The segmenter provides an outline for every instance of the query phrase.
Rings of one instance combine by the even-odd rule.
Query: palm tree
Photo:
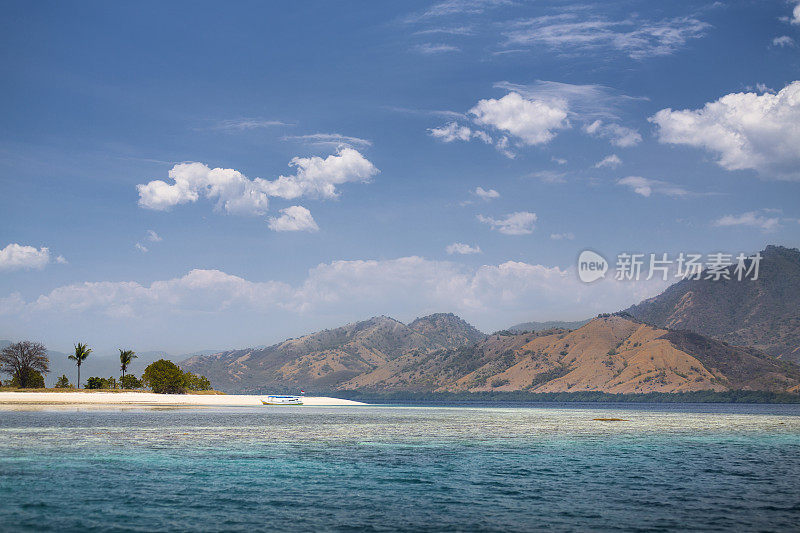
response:
[[[71,360],[75,361],[78,369],[78,375],[77,388],[80,389],[80,368],[83,362],[89,355],[92,351],[92,349],[88,348],[86,344],[82,343],[78,343],[74,345],[75,350],[74,355],[70,355],[68,358]]]
[[[121,365],[122,377],[124,378],[128,365],[131,363],[132,359],[139,357],[131,350],[125,350],[119,349],[120,354],[119,355]]]

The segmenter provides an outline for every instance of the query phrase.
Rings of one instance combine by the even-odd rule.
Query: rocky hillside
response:
[[[314,390],[330,390],[355,377],[372,371],[405,354],[424,353],[439,349],[449,349],[472,344],[486,336],[454,314],[437,314],[416,319],[409,326],[388,317],[383,316],[312,334],[261,349],[234,350],[206,356],[191,357],[180,364],[186,369],[207,376],[218,389],[228,391],[296,391],[299,387]]]
[[[528,322],[517,324],[508,328],[508,330],[515,333],[534,332],[560,328],[561,329],[576,329],[584,325],[590,321],[590,319],[574,321],[562,321]]]
[[[552,330],[538,333],[493,335],[474,345],[458,349],[406,354],[368,373],[355,377],[339,388],[382,391],[400,390],[423,391],[446,391],[527,390],[533,392],[564,392],[599,391],[615,393],[674,392],[701,390],[735,390],[744,389],[777,391],[796,390],[800,384],[800,367],[776,359],[755,350],[738,348],[696,334],[655,328],[621,316],[609,316],[595,319],[577,330]]]
[[[683,280],[671,286],[660,295],[629,308],[627,312],[644,322],[667,328],[689,330],[737,345],[753,346],[771,355],[800,363],[800,250],[769,245],[762,253],[758,279],[737,281]]]
[[[537,332],[483,335],[454,315],[432,315],[406,325],[384,316],[303,337],[262,349],[240,350],[190,358],[181,364],[188,370],[208,376],[216,388],[231,392],[290,392],[302,388],[312,391],[358,390],[365,391],[500,391],[563,392],[599,391],[617,393],[748,389],[752,390],[797,391],[800,386],[800,367],[755,350],[736,347],[697,334],[654,327],[625,316],[602,316],[575,330],[555,329]]]

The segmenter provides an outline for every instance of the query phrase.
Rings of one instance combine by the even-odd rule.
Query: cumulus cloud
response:
[[[10,271],[24,269],[35,269],[42,270],[50,261],[50,252],[47,247],[35,248],[35,247],[12,243],[0,250],[0,270]],[[60,263],[67,263],[61,255],[56,261]]]
[[[648,120],[657,125],[659,139],[661,143],[680,144],[701,148],[717,155],[717,164],[728,170],[754,170],[764,179],[800,180],[800,81],[794,81],[775,94],[767,93],[731,93],[696,110],[682,110],[662,109]]]
[[[518,93],[512,92],[499,99],[484,99],[479,101],[469,112],[474,118],[475,123],[483,126],[487,126],[511,135],[528,145],[535,145],[549,142],[556,134],[557,130],[568,128],[569,124],[565,102],[556,100],[549,102],[525,99]]]
[[[273,217],[269,219],[269,228],[275,231],[306,231],[311,232],[318,231],[319,227],[314,220],[309,210],[301,206],[290,206],[290,207],[280,210],[281,216],[277,217]]]
[[[775,37],[772,41],[772,45],[779,47],[794,47],[796,44],[794,39],[786,35]]]
[[[478,254],[482,253],[482,252],[479,246],[471,246],[467,244],[461,243],[456,242],[449,245],[445,248],[447,254],[451,255],[455,254],[464,255],[474,254]]]
[[[653,193],[676,197],[683,197],[695,194],[687,190],[664,181],[650,179],[638,176],[630,176],[617,180],[617,184],[630,187],[635,193],[645,197],[650,197]]]
[[[432,136],[446,143],[453,142],[458,140],[467,141],[471,139],[473,135],[472,130],[468,127],[460,125],[455,122],[451,122],[439,128],[432,128],[428,130]]]
[[[149,252],[149,248],[141,243],[142,242],[136,242],[134,246],[134,248],[138,251],[143,253],[147,253]]]
[[[150,229],[148,230],[147,231],[147,239],[152,242],[160,242],[163,240],[158,234],[158,233],[151,229]]]
[[[332,313],[362,318],[383,313],[413,317],[433,309],[453,310],[487,329],[496,329],[512,321],[518,313],[529,317],[531,300],[550,316],[582,316],[623,308],[660,292],[666,284],[656,280],[649,282],[619,282],[609,279],[590,284],[581,283],[572,266],[565,268],[511,261],[474,268],[447,261],[435,261],[413,256],[386,260],[353,260],[324,263],[312,268],[304,279],[294,286],[280,281],[252,281],[217,270],[193,270],[179,277],[142,284],[134,281],[77,283],[63,286],[29,300],[16,293],[0,299],[0,312],[8,322],[22,320],[37,322],[44,320],[57,331],[74,331],[69,320],[91,321],[98,326],[97,336],[110,332],[109,342],[118,340],[124,331],[141,332],[147,323],[152,328],[173,328],[176,321],[196,330],[198,335],[223,336],[222,342],[237,342],[236,338],[224,337],[228,327],[251,327],[253,316],[260,324],[266,315],[277,320],[289,313],[300,313],[307,322]]]
[[[499,219],[481,215],[476,216],[480,222],[487,224],[494,230],[507,235],[521,235],[533,233],[538,216],[534,213],[528,212],[515,212],[507,215],[503,218]]]
[[[620,147],[629,147],[634,146],[642,140],[641,134],[636,130],[614,123],[605,123],[601,120],[597,120],[584,127],[584,131],[593,136],[607,138],[614,145]]]
[[[475,189],[473,193],[484,200],[488,201],[494,199],[499,198],[500,196],[499,192],[493,189],[486,189],[486,190],[479,186]]]
[[[569,232],[565,233],[554,233],[549,236],[553,240],[574,240],[575,236],[573,233]]]
[[[289,176],[281,176],[271,181],[258,178],[251,180],[236,170],[219,168],[212,169],[204,164],[195,162],[175,165],[169,172],[170,184],[160,179],[144,184],[137,185],[140,206],[156,210],[167,210],[176,205],[195,202],[202,196],[216,201],[216,209],[230,214],[257,215],[267,212],[269,197],[279,197],[285,199],[293,199],[303,196],[334,198],[339,195],[335,186],[349,182],[366,182],[378,173],[378,169],[359,152],[351,147],[344,147],[324,159],[318,156],[293,158],[289,165],[296,168],[296,173]]]
[[[757,228],[765,232],[770,232],[775,230],[780,227],[780,219],[777,217],[771,217],[763,215],[756,211],[752,211],[737,215],[726,215],[714,221],[713,224],[718,227],[744,226]]]
[[[621,164],[622,160],[615,154],[610,154],[612,155],[607,156],[595,164],[593,168],[602,168],[606,167],[611,168],[615,168]]]
[[[800,3],[798,3],[793,9],[792,13],[792,17],[790,20],[791,24],[798,25],[800,25]]]
[[[541,45],[560,52],[601,52],[614,51],[623,53],[634,59],[641,60],[649,57],[670,55],[683,46],[690,40],[702,37],[710,25],[692,17],[679,17],[657,21],[645,21],[633,18],[615,21],[600,17],[587,17],[581,10],[552,16],[548,15],[514,22],[505,34],[508,46],[515,47]]]

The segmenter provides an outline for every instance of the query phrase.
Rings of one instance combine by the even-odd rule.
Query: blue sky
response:
[[[382,313],[406,321],[433,311],[454,311],[487,332],[526,320],[577,319],[628,306],[664,287],[657,283],[578,283],[573,267],[580,251],[589,248],[611,257],[620,252],[755,252],[770,242],[795,247],[800,243],[800,9],[795,2],[609,2],[597,3],[452,0],[444,2],[124,3],[5,2],[0,28],[0,189],[0,338],[34,338],[63,351],[80,339],[107,351],[119,345],[178,351],[263,344]]]

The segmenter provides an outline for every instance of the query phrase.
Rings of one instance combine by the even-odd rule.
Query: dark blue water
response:
[[[530,408],[472,408],[414,407],[119,410],[52,410],[0,411],[0,529],[11,531],[63,531],[246,530],[467,531],[594,530],[658,531],[691,529],[797,531],[800,524],[800,406],[638,406],[585,408],[551,406]],[[601,417],[625,418],[616,422],[595,421]]]

